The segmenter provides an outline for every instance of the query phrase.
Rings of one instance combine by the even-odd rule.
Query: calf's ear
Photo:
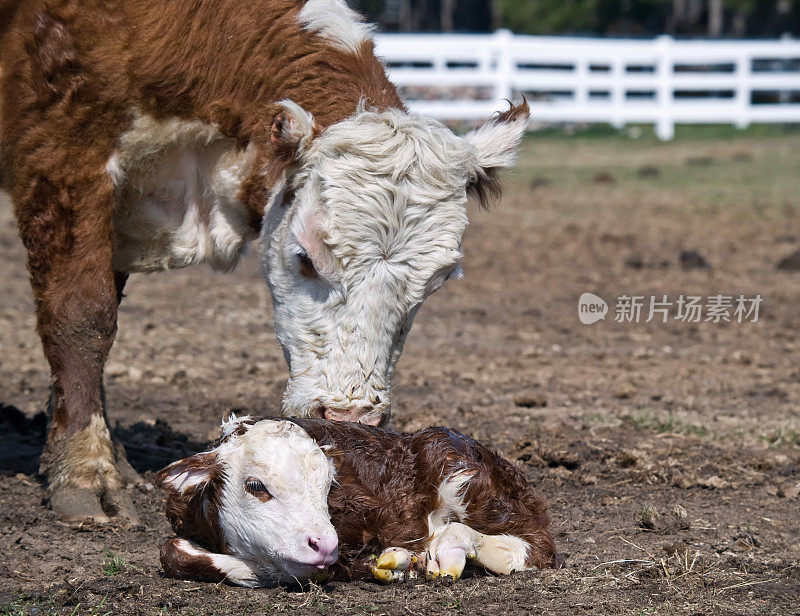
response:
[[[211,481],[218,466],[217,454],[213,452],[204,452],[177,461],[160,470],[156,476],[157,485],[169,493],[186,495],[192,492],[202,491]]]
[[[176,535],[192,540],[216,552],[224,552],[225,542],[219,523],[218,515],[224,471],[216,453],[213,451],[197,454],[173,463],[156,473],[156,483],[167,492],[166,515]]]
[[[500,197],[501,190],[499,171],[513,166],[516,162],[520,142],[523,136],[530,114],[528,103],[523,98],[523,103],[518,105],[511,104],[510,109],[501,113],[477,129],[467,133],[464,137],[475,149],[476,156],[468,189],[477,198],[480,205],[485,208],[494,200]]]
[[[283,100],[277,103],[277,110],[273,118],[269,137],[274,155],[285,164],[301,160],[304,155],[319,132],[319,127],[315,122],[313,116],[291,100]]]

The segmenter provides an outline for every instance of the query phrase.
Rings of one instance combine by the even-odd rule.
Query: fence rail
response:
[[[377,53],[387,62],[390,78],[399,86],[411,109],[445,120],[478,121],[507,106],[505,100],[525,94],[533,106],[533,122],[574,122],[609,123],[619,128],[630,123],[653,123],[660,139],[672,139],[676,124],[730,123],[743,129],[753,123],[800,123],[800,41],[792,39],[773,41],[745,41],[675,40],[666,36],[648,40],[632,40],[523,36],[501,30],[491,35],[383,34],[376,39]]]

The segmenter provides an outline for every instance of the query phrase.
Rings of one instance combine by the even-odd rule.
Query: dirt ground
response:
[[[23,253],[5,197],[0,203],[0,614],[393,614],[800,614],[800,348],[800,274],[775,267],[800,244],[799,133],[749,135],[726,138],[683,137],[669,144],[625,137],[530,137],[502,204],[486,214],[473,208],[465,244],[465,280],[450,282],[421,309],[399,364],[394,389],[394,426],[407,431],[438,423],[472,434],[516,462],[549,501],[559,549],[567,557],[564,569],[496,577],[475,573],[452,585],[422,584],[384,587],[371,583],[334,583],[304,590],[289,588],[251,590],[165,579],[158,564],[158,546],[169,534],[160,492],[137,489],[133,494],[144,524],[136,529],[73,527],[46,509],[36,471],[44,424],[41,412],[48,393],[48,375],[36,335]],[[164,464],[205,446],[226,409],[242,406],[258,413],[277,410],[287,370],[275,340],[267,291],[251,257],[232,274],[221,276],[202,268],[131,278],[121,311],[120,332],[106,372],[109,416],[135,467],[147,477]],[[615,322],[618,296],[708,295],[762,296],[758,323]],[[607,319],[585,326],[578,319],[578,297],[592,291],[610,303]],[[696,249],[709,267],[690,267],[698,259],[680,255]]]

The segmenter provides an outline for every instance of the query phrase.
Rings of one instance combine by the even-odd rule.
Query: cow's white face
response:
[[[261,236],[262,265],[273,296],[277,336],[290,366],[290,378],[284,396],[284,411],[292,415],[315,416],[377,424],[389,418],[391,378],[413,319],[423,300],[450,278],[460,276],[461,241],[467,223],[466,204],[469,191],[493,190],[494,172],[512,164],[528,113],[508,121],[492,122],[461,139],[436,121],[393,109],[381,113],[365,111],[331,127],[311,142],[312,118],[296,105],[286,103],[291,120],[285,129],[299,141],[299,163],[287,181],[273,191]]]

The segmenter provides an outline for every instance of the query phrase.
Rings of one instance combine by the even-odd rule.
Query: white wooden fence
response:
[[[800,41],[792,39],[773,41],[747,41],[675,40],[666,36],[648,40],[627,40],[526,36],[500,31],[490,35],[384,34],[377,37],[377,53],[388,63],[390,78],[399,86],[411,109],[445,120],[478,121],[507,106],[506,100],[525,94],[533,107],[532,122],[609,123],[618,128],[630,123],[654,123],[659,138],[672,139],[676,123],[729,123],[742,128],[754,123],[800,123]]]

